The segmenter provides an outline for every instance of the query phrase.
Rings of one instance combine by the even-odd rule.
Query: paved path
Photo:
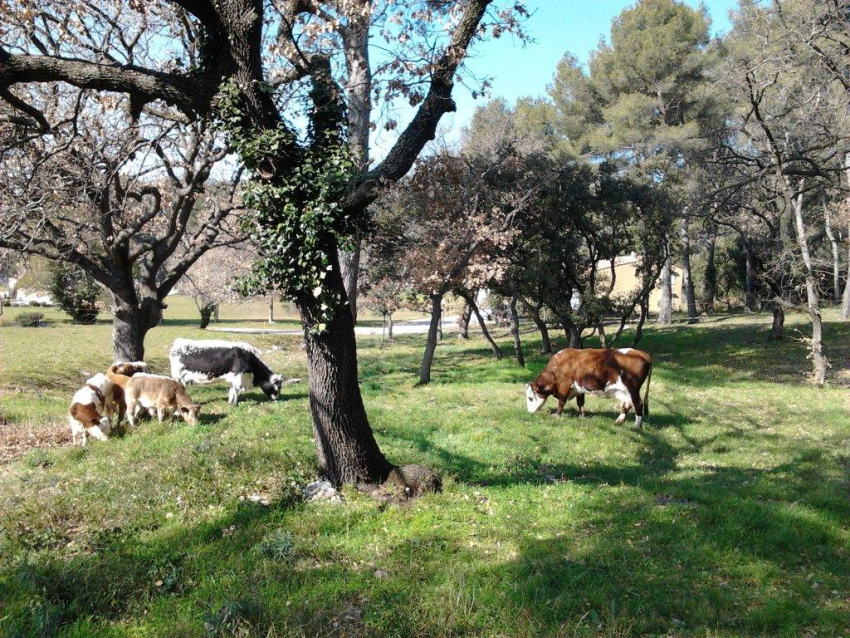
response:
[[[271,334],[299,336],[303,334],[301,329],[249,328],[236,328],[208,327],[207,331],[212,331],[242,334]],[[430,319],[428,318],[398,321],[393,324],[393,335],[408,334],[424,334],[428,331]],[[355,326],[355,335],[380,336],[382,332],[381,326]],[[458,317],[453,315],[443,317],[443,329],[447,332],[456,330]]]

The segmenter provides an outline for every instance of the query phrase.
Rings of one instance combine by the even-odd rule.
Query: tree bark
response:
[[[143,361],[145,354],[144,342],[147,332],[158,324],[162,314],[162,309],[157,301],[148,297],[143,298],[141,304],[131,302],[113,295],[113,352],[114,362],[133,361]]]
[[[526,311],[531,317],[541,335],[542,342],[541,349],[541,354],[552,354],[552,347],[547,325],[540,314],[539,307],[535,307],[522,297],[520,297],[520,301]]]
[[[832,231],[831,218],[831,212],[827,206],[825,213],[825,232],[830,243],[833,260],[833,287],[832,294],[833,300],[837,302],[841,300],[840,280],[840,254],[839,245],[837,239]]]
[[[268,323],[271,324],[275,323],[274,312],[274,296],[270,294],[269,298],[268,315]]]
[[[793,209],[797,241],[805,268],[805,275],[807,302],[807,310],[811,320],[813,332],[810,346],[813,368],[812,382],[820,388],[825,384],[826,371],[829,364],[823,354],[822,335],[823,337],[822,321],[813,262],[810,254],[802,212],[804,199],[803,188],[804,180],[800,183],[799,193],[793,198],[790,180],[786,178],[786,191]]]
[[[206,306],[200,309],[200,329],[206,329],[208,326],[213,315],[214,307],[210,306]]]
[[[657,319],[657,323],[661,325],[667,325],[672,323],[672,260],[669,254],[663,265],[660,276],[660,283],[661,293],[659,303],[659,310]]]
[[[363,10],[359,3],[352,3],[348,15],[347,25],[342,31],[347,75],[345,87],[347,110],[347,138],[353,161],[363,173],[368,169],[369,159],[369,137],[372,105],[371,101],[372,77],[369,56],[369,30],[371,13]],[[339,252],[342,274],[349,302],[349,306],[355,325],[358,317],[357,295],[362,237],[359,230],[354,241],[353,250]]]
[[[706,253],[706,268],[702,283],[702,287],[701,304],[706,311],[712,310],[714,305],[717,292],[717,273],[715,259],[717,235],[717,230],[716,225],[712,224],[709,230],[709,236]]]
[[[213,322],[217,323],[221,320],[219,318],[220,308],[220,304],[216,304],[214,309],[213,318]]]
[[[776,303],[772,310],[772,322],[771,331],[768,340],[771,341],[778,341],[783,339],[784,335],[784,326],[785,316],[784,309]]]
[[[463,308],[460,316],[458,320],[458,336],[462,339],[467,339],[469,338],[468,334],[469,324],[472,312],[471,307],[468,303],[464,302]]]
[[[442,312],[442,304],[443,292],[438,292],[430,296],[431,302],[431,317],[424,355],[420,369],[419,384],[425,384],[430,383],[431,377],[431,369],[435,352],[437,347],[439,324]]]
[[[481,314],[479,309],[471,296],[462,293],[461,295],[470,306],[476,317],[482,332],[483,337],[487,342],[497,360],[502,358],[503,354],[500,348],[492,338],[486,326],[484,319]]]
[[[850,318],[850,229],[848,229],[848,258],[847,275],[842,300],[842,307],[841,318],[846,320],[846,319]]]
[[[516,358],[518,363],[522,367],[526,366],[520,338],[519,323],[519,316],[517,310],[518,294],[514,288],[510,303],[511,321],[511,332],[513,339]]]
[[[319,468],[322,476],[336,485],[383,482],[392,468],[378,446],[369,424],[359,387],[354,324],[351,314],[343,309],[336,313],[323,332],[317,333],[310,329],[311,308],[307,305],[310,301],[297,303],[302,318],[308,362],[310,404]],[[326,280],[327,289],[344,294],[344,287],[338,262],[333,254],[330,273]]]
[[[358,314],[357,301],[357,286],[359,274],[360,250],[360,234],[358,233],[354,249],[350,251],[339,251],[339,256],[342,274],[347,295],[349,300],[348,305],[353,320],[356,324]]]
[[[391,312],[388,316],[388,339],[389,343],[393,343],[393,327],[394,325],[392,313]]]
[[[643,327],[649,312],[648,293],[647,296],[639,302],[641,311],[639,319],[635,331],[635,335],[632,343],[632,347],[636,347],[642,339]]]
[[[754,279],[754,256],[752,248],[748,240],[745,238],[743,244],[745,255],[745,296],[744,303],[746,311],[753,312],[756,310],[755,286]]]
[[[682,245],[682,267],[681,298],[686,299],[687,316],[687,320],[689,324],[697,323],[699,319],[696,304],[695,291],[693,280],[690,257],[691,251],[690,244],[689,219],[686,215],[682,220],[680,230],[680,234]]]
[[[565,318],[561,318],[569,348],[581,348],[581,331],[570,321]]]

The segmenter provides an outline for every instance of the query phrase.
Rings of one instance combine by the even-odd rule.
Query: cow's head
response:
[[[525,391],[527,408],[529,413],[535,413],[542,407],[548,397],[539,395],[537,389],[537,384],[533,382],[526,385]]]
[[[277,400],[280,394],[280,391],[283,384],[283,379],[281,375],[273,374],[267,382],[262,383],[261,387],[265,394],[272,400]]]
[[[182,417],[188,424],[193,425],[197,423],[200,414],[201,406],[198,404],[191,404],[180,407],[180,413]]]
[[[525,391],[527,408],[529,413],[535,413],[541,408],[553,391],[554,380],[549,372],[544,371],[538,378],[526,385]]]

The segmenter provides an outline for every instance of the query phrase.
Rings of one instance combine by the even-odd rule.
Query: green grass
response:
[[[204,406],[198,425],[145,423],[134,433],[83,449],[60,446],[35,448],[0,466],[0,635],[51,636],[843,636],[850,637],[850,404],[843,369],[850,354],[850,326],[827,314],[828,355],[834,360],[830,386],[820,391],[804,385],[809,366],[802,342],[766,343],[768,317],[727,315],[702,326],[649,329],[641,346],[655,358],[647,426],[641,433],[614,425],[614,402],[590,398],[585,420],[526,414],[521,387],[545,365],[546,358],[535,354],[524,371],[509,358],[495,362],[481,339],[438,347],[431,386],[414,387],[424,338],[412,335],[385,349],[374,339],[361,340],[359,357],[363,394],[378,441],[391,461],[427,464],[445,476],[445,490],[402,506],[382,504],[347,489],[344,505],[304,504],[297,494],[315,471],[305,384],[289,386],[276,404],[255,390],[234,410],[227,405],[224,386],[192,387],[191,392]],[[66,404],[87,373],[106,367],[111,358],[109,324],[81,327],[58,321],[43,329],[0,328],[0,405],[9,427],[33,433],[64,428]],[[186,306],[148,335],[148,358],[156,371],[167,371],[167,347],[176,336],[201,337]],[[250,334],[277,372],[302,378],[307,373],[299,338]],[[789,316],[789,337],[806,328],[801,319]],[[270,508],[250,502],[252,493],[270,498]],[[540,345],[527,334],[527,355]],[[508,336],[497,334],[508,354]]]

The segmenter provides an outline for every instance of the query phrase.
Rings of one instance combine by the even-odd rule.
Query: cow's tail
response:
[[[649,366],[649,371],[645,390],[643,400],[643,412],[645,417],[649,417],[649,405],[648,401],[652,372],[653,365],[650,359]]]

